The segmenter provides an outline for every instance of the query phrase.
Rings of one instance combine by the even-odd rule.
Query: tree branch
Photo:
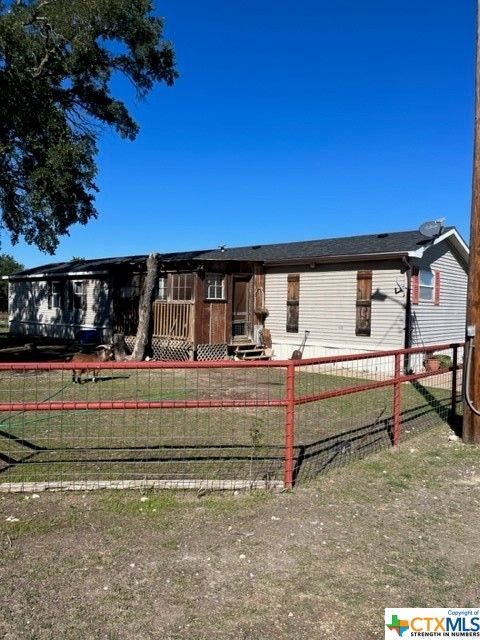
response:
[[[33,77],[35,78],[39,77],[42,73],[44,68],[48,61],[51,53],[52,55],[55,50],[55,46],[49,48],[50,39],[52,28],[48,21],[45,25],[45,52],[43,57],[38,66],[33,73]]]

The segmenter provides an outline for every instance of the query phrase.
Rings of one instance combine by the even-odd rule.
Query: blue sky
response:
[[[92,257],[278,242],[418,228],[421,222],[443,216],[468,239],[472,164],[475,0],[405,0],[399,3],[382,0],[243,0],[235,3],[223,0],[157,0],[157,12],[167,18],[166,34],[174,43],[181,77],[173,88],[157,87],[145,102],[137,102],[131,88],[117,80],[114,91],[124,97],[142,128],[133,144],[106,131],[100,142],[98,219],[85,226],[75,226],[61,242],[54,259],[21,242],[12,248],[3,230],[1,251],[11,253],[27,266],[79,256]]]

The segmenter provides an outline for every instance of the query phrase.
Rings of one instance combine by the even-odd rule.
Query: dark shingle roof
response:
[[[418,231],[410,231],[325,239],[286,243],[227,248],[223,252],[219,250],[211,251],[201,255],[201,259],[261,261],[265,262],[288,261],[297,259],[330,258],[344,256],[349,257],[366,255],[407,253],[427,244],[431,241]],[[448,231],[451,227],[443,230]]]
[[[29,276],[45,274],[49,276],[64,275],[67,273],[97,273],[107,271],[113,268],[130,265],[135,266],[143,265],[147,256],[127,256],[121,257],[102,258],[83,260],[76,260],[68,262],[52,263],[32,268],[16,273],[15,276]]]
[[[247,261],[272,263],[311,260],[325,260],[344,257],[407,254],[429,244],[431,240],[417,230],[357,236],[261,245],[257,245],[200,251],[170,253],[162,254],[161,259],[164,263],[171,262],[216,260],[221,261]],[[25,277],[44,274],[50,277],[68,273],[95,273],[128,267],[143,267],[147,256],[143,255],[105,258],[48,264],[17,273],[14,277]],[[454,227],[443,228],[444,233]]]

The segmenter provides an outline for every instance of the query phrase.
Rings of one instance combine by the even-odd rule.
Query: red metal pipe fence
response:
[[[452,417],[456,413],[463,344],[457,343],[390,351],[289,361],[249,362],[131,362],[81,363],[87,378],[90,371],[101,371],[100,383],[75,385],[68,381],[72,363],[0,363],[0,489],[42,483],[64,486],[73,481],[121,481],[124,476],[133,481],[181,480],[187,486],[215,484],[212,480],[229,487],[228,477],[247,486],[277,482],[290,489],[308,468],[315,475],[350,454],[367,452],[384,443],[399,447],[402,431],[414,431],[440,418]],[[425,355],[436,351],[449,356],[438,371],[424,370]]]
[[[284,486],[290,489],[293,485],[294,464],[295,418],[295,406],[296,402],[295,393],[295,361],[287,363],[287,378],[286,401],[285,441],[285,457],[284,480]]]

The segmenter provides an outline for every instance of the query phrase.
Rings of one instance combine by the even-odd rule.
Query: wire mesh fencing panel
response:
[[[95,384],[92,369],[85,371],[81,385],[73,383],[71,372],[65,365],[2,365],[0,387],[0,482],[18,486],[27,483],[46,483],[49,487],[72,488],[103,486],[153,486],[222,487],[267,485],[283,481],[285,368],[273,366],[227,366],[223,363],[173,366],[157,363],[114,363],[102,365]]]
[[[456,422],[462,413],[462,378],[464,345],[450,345],[437,349],[433,355],[430,349],[415,352],[411,354],[409,374],[406,381],[401,385],[401,437],[404,438],[427,429],[441,421],[448,421],[452,427],[456,427]]]
[[[145,487],[234,488],[290,486],[304,478],[315,476],[356,456],[399,443],[401,439],[460,413],[463,345],[441,345],[432,349],[415,349],[295,361],[273,362],[121,363],[83,364],[82,383],[72,381],[72,363],[0,364],[0,490],[20,490],[48,488]],[[438,364],[429,362],[435,354]]]
[[[398,444],[402,439],[434,425],[440,421],[453,420],[461,408],[461,370],[463,359],[463,345],[441,345],[435,348],[402,350],[318,361],[307,361],[296,367],[295,451],[294,482],[314,476],[350,460],[381,448]],[[434,350],[439,367],[432,370],[428,361]]]
[[[393,391],[392,380],[395,368],[395,356],[391,354],[380,357],[374,356],[347,358],[336,358],[329,362],[315,363],[306,363],[297,368],[297,383],[296,436],[297,458],[295,469],[295,480],[314,476],[343,463],[355,454],[365,454],[383,446],[392,444],[391,418],[393,413]]]

